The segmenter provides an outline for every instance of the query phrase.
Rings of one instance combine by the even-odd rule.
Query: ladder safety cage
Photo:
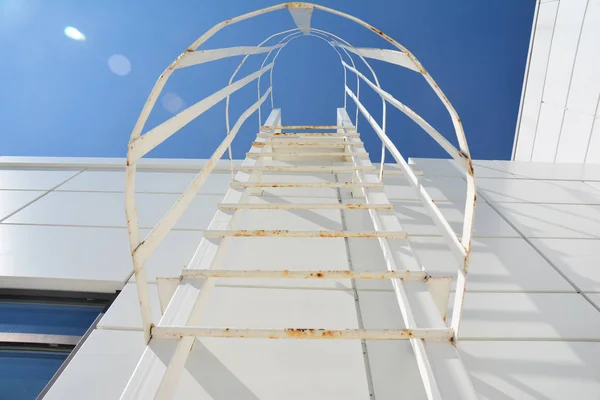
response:
[[[132,131],[127,152],[125,204],[131,252],[145,339],[148,344],[120,399],[171,399],[195,337],[300,339],[409,340],[413,349],[428,399],[444,399],[442,385],[436,377],[435,358],[439,351],[426,345],[429,341],[446,343],[459,361],[454,344],[458,337],[470,255],[476,194],[473,166],[460,118],[440,88],[412,53],[392,38],[358,18],[330,8],[314,4],[293,2],[276,5],[242,15],[217,24],[197,39],[164,71],[155,84]],[[407,329],[256,329],[198,326],[206,299],[216,280],[225,278],[354,279],[390,279]],[[174,204],[145,238],[141,239],[135,200],[136,162],[193,120],[224,99],[226,103],[225,123],[226,135],[213,154]],[[414,189],[458,262],[452,318],[448,326],[437,316],[440,322],[428,327],[418,327],[411,305],[412,294],[409,284],[427,283],[443,316],[452,277],[431,276],[425,272],[405,269],[395,261],[390,240],[405,239],[409,236],[394,217],[393,206],[382,191],[386,149],[391,154],[401,173]],[[336,126],[286,126],[282,124],[280,111],[275,108],[273,92],[273,71],[277,57],[287,44],[307,34],[327,42],[338,55],[344,72],[344,106],[338,110]],[[225,238],[262,236],[336,238],[377,238],[385,259],[387,271],[306,270],[296,271],[226,270],[212,267],[227,244]],[[152,319],[145,263],[184,213],[226,151],[229,157],[232,181],[228,191],[188,267],[181,272],[180,280],[157,325]],[[386,107],[388,103],[409,117],[440,145],[464,171],[467,185],[462,234],[457,235],[417,177],[423,173],[412,169],[386,133]],[[244,56],[226,86],[194,104],[142,135],[148,117],[171,74],[180,69],[234,56]],[[231,229],[238,210],[245,209],[341,209],[360,209],[368,211],[374,231],[334,231],[249,230]],[[459,145],[458,149],[418,114],[383,89],[374,70],[366,59],[375,59],[403,67],[422,75],[449,112]],[[290,12],[297,27],[271,35],[258,45],[202,50],[197,49],[224,27],[265,14],[286,9]],[[257,203],[249,201],[251,194],[260,194],[264,188],[348,188],[365,202],[353,204],[315,203]],[[394,49],[357,48],[333,33],[310,26],[312,13],[317,10],[345,18],[375,33]],[[261,178],[263,172],[323,172],[352,174],[352,182],[264,182]],[[242,125],[256,111],[260,129],[235,178],[231,146]],[[358,133],[359,113],[365,118],[382,143],[382,154],[379,170],[372,165]],[[231,128],[229,112],[230,97],[242,88],[255,81],[257,85],[257,101],[245,110]],[[167,368],[160,372],[152,372],[156,357],[149,348],[153,340],[175,340],[179,340]],[[360,101],[361,81],[379,95],[382,102],[381,124],[377,122]],[[345,164],[321,166],[277,164],[281,157],[344,159]],[[475,399],[477,395],[463,366],[454,372],[462,398]],[[249,56],[261,56],[265,57],[258,70],[240,79],[235,78]],[[352,122],[345,109],[349,98],[356,104],[356,114]],[[263,124],[261,107],[270,96],[271,112]],[[357,56],[370,72],[372,80],[359,71],[353,56]],[[356,75],[356,94],[347,86],[349,73]],[[269,87],[261,93],[261,77],[269,72]]]

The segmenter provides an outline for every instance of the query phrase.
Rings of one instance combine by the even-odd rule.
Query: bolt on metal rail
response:
[[[478,397],[456,350],[466,283],[475,205],[475,180],[469,151],[460,118],[440,88],[412,53],[389,36],[356,17],[316,4],[294,2],[281,4],[245,14],[217,24],[194,42],[163,72],[153,88],[133,130],[128,148],[126,172],[126,210],[131,251],[145,337],[148,344],[122,395],[122,399],[168,399],[172,397],[195,337],[337,340],[410,340],[428,399],[456,398],[469,399]],[[386,279],[391,281],[406,329],[389,330],[383,329],[261,328],[205,327],[200,325],[203,308],[216,280],[229,278],[346,279]],[[189,123],[222,100],[226,100],[225,122],[228,133],[208,161],[178,200],[145,238],[141,239],[135,200],[136,163],[144,156]],[[231,163],[231,145],[242,125],[254,113],[258,114],[259,131],[246,158],[234,178],[192,260],[177,279],[169,279],[167,301],[160,321],[152,321],[147,278],[146,262],[183,214],[208,178],[220,158],[227,152]],[[344,108],[338,108],[336,126],[284,126],[273,97],[273,69],[279,53],[292,41],[307,35],[326,41],[338,55],[344,71]],[[268,236],[299,238],[373,238],[377,240],[385,261],[387,271],[311,270],[223,270],[220,253],[227,251],[229,240],[236,237],[264,237]],[[402,269],[393,253],[397,242],[410,236],[403,230],[383,189],[384,150],[378,170],[372,165],[358,131],[358,114],[364,117],[399,167],[403,176],[414,189],[458,262],[457,277],[432,276],[424,270]],[[386,133],[386,112],[388,103],[415,122],[449,154],[464,171],[467,185],[462,235],[458,236],[444,217],[417,176],[421,173],[412,169]],[[245,56],[226,86],[143,134],[143,128],[166,82],[176,70],[234,56]],[[358,209],[367,211],[374,230],[368,231],[341,231],[257,230],[233,229],[241,211],[249,209],[271,210]],[[366,59],[375,59],[408,69],[422,76],[445,106],[452,120],[459,147],[458,149],[419,115],[381,88],[376,73]],[[205,50],[197,50],[217,32],[238,22],[280,10],[288,10],[297,27],[271,35],[258,45]],[[349,20],[379,36],[394,49],[357,48],[341,38],[327,31],[311,27],[311,17],[315,10],[332,14]],[[309,190],[328,188],[350,189],[360,203],[275,203],[250,201],[268,188]],[[262,180],[264,172],[351,174],[352,182],[271,182]],[[255,81],[258,92],[257,101],[244,111],[231,128],[229,115],[229,99],[236,91]],[[383,102],[380,125],[360,101],[361,81],[378,94]],[[166,368],[160,367],[150,346],[155,340],[176,340],[177,344]],[[241,79],[233,81],[248,57],[266,55],[259,70]],[[451,283],[455,284],[455,297],[450,324],[444,323]],[[414,306],[421,310],[426,309],[431,326],[417,326]],[[269,97],[272,110],[263,124],[260,107]],[[451,379],[439,379],[449,359],[453,359]],[[356,104],[356,114],[353,123],[346,110],[348,98]],[[371,72],[372,80],[359,71],[354,56]],[[348,73],[356,75],[356,93],[348,88]],[[261,93],[260,81],[268,72],[270,86]],[[428,296],[415,296],[415,288],[424,288]],[[330,163],[325,165],[309,165],[310,161]]]

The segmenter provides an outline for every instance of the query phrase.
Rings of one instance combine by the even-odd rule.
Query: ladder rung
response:
[[[359,188],[363,187],[368,188],[382,188],[383,186],[382,182],[364,183],[342,182],[262,182],[250,183],[233,181],[229,187],[236,189],[253,188]]]
[[[257,137],[262,138],[275,138],[280,139],[311,137],[340,137],[357,138],[361,136],[357,133],[339,133],[317,132],[313,133],[309,132],[280,133],[272,133],[260,132]]]
[[[390,203],[376,204],[367,204],[363,203],[357,204],[331,203],[219,203],[218,208],[223,211],[227,211],[245,209],[272,209],[295,210],[332,209],[364,209],[387,210],[394,210],[394,205]]]
[[[204,238],[244,237],[280,237],[313,238],[382,238],[407,239],[407,233],[403,231],[337,231],[333,230],[315,231],[278,230],[277,230],[208,230],[204,231]]]
[[[315,130],[319,129],[328,130],[338,129],[349,130],[355,130],[355,127],[351,126],[333,126],[317,125],[312,126],[264,126],[260,127],[260,131],[281,130]]]
[[[358,272],[347,270],[326,270],[304,271],[278,270],[210,270],[184,269],[182,272],[182,277],[187,279],[198,278],[277,278],[300,279],[396,279],[418,281],[425,280],[429,277],[426,272],[405,270],[401,271],[366,271]]]
[[[364,171],[376,171],[375,167],[371,165],[367,166],[346,165],[332,166],[305,166],[301,165],[299,166],[242,166],[237,170],[244,172],[262,171],[265,172],[337,172],[350,172],[359,170]]]
[[[208,327],[180,326],[159,326],[152,328],[152,337],[159,338],[179,338],[187,336],[202,337],[241,338],[286,339],[345,339],[368,340],[395,340],[424,339],[434,341],[443,341],[450,340],[453,336],[452,330],[448,328],[435,328],[429,329],[425,328],[409,329],[297,329],[251,329]]]
[[[254,159],[264,157],[277,157],[281,156],[290,157],[359,157],[368,158],[370,154],[365,152],[360,153],[348,152],[311,153],[299,153],[295,152],[287,153],[264,153],[246,153],[246,157]]]
[[[275,142],[253,142],[251,147],[271,147],[275,148],[298,147],[326,147],[343,148],[347,146],[356,147],[364,147],[364,144],[361,142],[344,142],[326,141],[304,142],[298,142],[290,140],[289,141]]]

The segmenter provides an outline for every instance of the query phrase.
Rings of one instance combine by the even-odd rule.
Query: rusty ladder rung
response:
[[[290,141],[268,142],[253,142],[251,147],[267,147],[278,148],[301,147],[322,147],[343,148],[348,146],[351,147],[364,147],[364,143],[360,142],[351,142],[329,141],[300,142],[289,140]]]
[[[362,183],[344,182],[251,182],[253,183],[235,181],[230,184],[230,187],[234,189],[257,188],[359,188],[363,187],[368,188],[383,188],[383,183],[379,182]]]
[[[379,238],[402,239],[406,239],[408,234],[404,231],[342,231],[334,230],[312,231],[282,230],[264,230],[208,230],[204,231],[204,237],[211,239],[230,237],[283,237],[306,238]]]
[[[337,137],[358,138],[361,136],[357,133],[352,132],[350,133],[339,133],[317,132],[305,132],[275,133],[271,133],[261,132],[256,136],[260,138],[285,139],[289,139],[309,137]]]
[[[292,125],[288,126],[261,126],[259,131],[286,130],[345,130],[343,131],[351,130],[355,130],[355,127],[332,125],[317,125],[297,126]]]
[[[270,209],[293,210],[333,209],[362,209],[385,210],[393,210],[395,206],[391,203],[372,204],[360,203],[355,204],[341,203],[219,203],[218,208],[223,211],[233,211],[243,209],[265,210]]]
[[[314,172],[319,173],[319,172],[340,173],[359,171],[376,171],[375,167],[371,165],[367,166],[346,165],[328,166],[300,165],[296,166],[243,166],[238,168],[238,171],[245,172],[261,171],[264,172],[305,172],[310,173]]]
[[[398,279],[410,281],[420,281],[439,278],[450,279],[452,277],[432,277],[423,271],[413,271],[409,270],[395,271],[361,271],[339,270],[236,270],[190,269],[184,268],[182,272],[181,277],[185,279],[230,278],[256,278],[267,279],[271,278],[300,279],[360,279],[371,280]]]
[[[454,336],[451,328],[426,328],[404,329],[322,329],[300,328],[274,329],[270,328],[262,329],[229,328],[213,327],[178,326],[164,326],[158,325],[152,329],[152,336],[156,338],[181,338],[186,336],[203,337],[234,338],[290,339],[320,339],[324,340],[331,339],[366,340],[398,340],[421,339],[433,341],[448,341]]]
[[[267,157],[271,157],[275,158],[280,157],[338,157],[353,157],[368,158],[370,154],[365,152],[360,153],[350,152],[333,152],[325,153],[327,152],[315,153],[293,153],[295,152],[285,153],[278,152],[276,153],[246,153],[247,158],[255,159],[260,158]]]

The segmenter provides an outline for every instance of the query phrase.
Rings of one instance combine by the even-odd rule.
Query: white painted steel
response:
[[[256,136],[259,138],[289,139],[308,137],[359,137],[359,133],[321,133],[307,132],[285,133],[267,133],[261,132]]]
[[[240,171],[245,172],[259,171],[270,172],[317,172],[315,173],[324,172],[339,173],[350,172],[357,170],[375,170],[374,166],[344,166],[346,165],[338,166],[301,166],[260,166],[240,167]]]
[[[368,153],[335,152],[310,153],[288,152],[279,152],[275,153],[246,153],[247,158],[255,158],[270,157],[274,158],[281,157],[297,157],[301,158],[308,157],[326,157],[330,158],[334,157],[369,157]]]
[[[219,146],[209,161],[174,205],[147,237],[134,252],[134,260],[141,264],[143,264],[149,256],[160,243],[172,228],[192,201],[194,197],[211,172],[217,160],[221,158],[228,146],[235,137],[244,121],[265,101],[270,91],[270,90],[265,93],[262,99],[247,110],[240,118],[232,130],[231,134],[227,136]]]
[[[240,89],[260,76],[272,68],[273,64],[269,64],[267,67],[255,72],[240,80],[216,92],[179,113],[165,122],[136,139],[130,142],[128,154],[128,162],[133,163],[153,149],[180,129],[229,95]]]
[[[290,126],[271,126],[265,125],[260,128],[260,131],[263,132],[267,131],[268,132],[276,130],[336,130],[340,129],[345,130],[356,130],[354,129],[350,129],[343,126],[318,125],[310,126],[296,126],[298,125]]]
[[[425,280],[430,277],[424,272],[407,270],[401,271],[389,271],[385,272],[377,271],[362,271],[358,272],[347,270],[316,270],[312,271],[284,270],[279,271],[271,270],[183,270],[182,277],[187,279],[196,278],[277,278],[300,279],[391,279],[414,280]]]
[[[205,238],[241,237],[290,237],[305,238],[309,237],[316,238],[374,238],[381,237],[403,239],[407,238],[406,232],[402,231],[365,231],[361,232],[341,231],[328,230],[324,231],[301,231],[279,230],[207,230],[203,232]]]
[[[410,118],[428,133],[440,146],[446,150],[448,154],[452,156],[467,173],[470,167],[469,162],[470,160],[461,153],[443,136],[420,116],[411,109],[396,99],[389,93],[381,89],[373,83],[361,73],[359,71],[345,63],[343,63],[344,67],[355,73],[383,98]]]
[[[291,15],[298,28],[305,34],[310,34],[310,27],[311,19],[314,8],[309,5],[305,5],[307,6],[293,7],[288,8]]]
[[[243,209],[285,209],[290,210],[294,209],[299,210],[326,209],[370,209],[393,210],[394,206],[393,204],[354,204],[332,203],[272,203],[268,204],[254,203],[238,203],[230,204],[220,203],[217,207],[221,210],[231,210],[231,211]]]
[[[304,188],[352,188],[369,187],[382,188],[384,183],[379,182],[365,183],[343,182],[270,182],[254,183],[236,182],[232,182],[231,188],[241,189],[246,188],[260,187],[267,188],[297,188],[295,187]]]
[[[250,329],[180,326],[172,326],[164,327],[159,325],[153,330],[153,334],[158,338],[206,337],[231,338],[283,339],[310,340],[396,340],[425,339],[433,341],[448,341],[452,336],[451,329],[406,329],[394,330],[382,329],[378,330],[354,329],[324,329],[314,328],[264,329]]]
[[[387,49],[365,48],[356,48],[339,44],[336,45],[339,46],[358,55],[368,58],[380,60],[407,68],[419,72],[419,68],[413,63],[406,53]]]
[[[354,147],[364,147],[364,143],[350,143],[330,141],[297,141],[287,140],[280,142],[253,142],[252,145],[254,147],[270,147],[275,148],[298,147],[331,147],[335,148]]]
[[[228,57],[244,55],[255,55],[269,52],[275,49],[281,48],[284,44],[280,44],[268,47],[263,47],[245,46],[207,50],[188,52],[183,55],[176,68],[182,68],[196,65]]]

